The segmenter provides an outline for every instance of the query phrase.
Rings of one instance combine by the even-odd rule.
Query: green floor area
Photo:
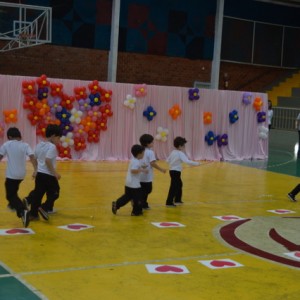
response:
[[[285,131],[272,129],[269,133],[269,152],[267,160],[254,160],[232,161],[232,163],[243,165],[283,174],[300,177],[300,159],[297,159],[297,155],[295,152],[295,146],[298,142],[298,131]]]

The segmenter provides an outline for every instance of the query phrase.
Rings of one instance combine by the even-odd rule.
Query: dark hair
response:
[[[177,148],[181,146],[184,146],[187,142],[187,140],[185,138],[181,137],[177,137],[174,139],[174,143],[173,143],[175,148]]]
[[[53,124],[49,124],[46,129],[46,138],[48,138],[52,136],[57,136],[61,137],[62,136],[62,132],[60,127],[57,125]]]
[[[143,146],[136,144],[137,145],[133,145],[131,149],[131,152],[134,157],[137,157],[137,155],[142,153],[146,150],[145,149]]]
[[[141,145],[145,147],[146,147],[153,142],[154,139],[152,135],[148,134],[143,134],[140,138],[139,140]]]
[[[21,134],[18,128],[14,127],[12,127],[8,129],[7,132],[7,137],[8,139],[21,138]]]
[[[272,109],[272,101],[270,100],[268,100],[268,108],[271,109]]]

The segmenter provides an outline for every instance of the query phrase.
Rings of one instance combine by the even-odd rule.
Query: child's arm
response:
[[[143,168],[138,168],[140,169],[131,169],[131,173],[134,174],[144,173],[148,173],[148,170]]]
[[[50,158],[46,158],[45,161],[46,165],[51,173],[59,180],[61,177],[62,176],[58,173],[57,172],[53,166]]]
[[[200,164],[200,163],[195,161],[189,160],[187,156],[184,154],[186,153],[180,152],[180,158],[182,161],[183,162],[187,164],[195,166],[199,166]]]
[[[0,162],[4,156],[0,154]]]
[[[32,175],[32,178],[35,178],[36,177],[37,169],[37,161],[34,155],[32,154],[33,155],[29,155],[30,160],[34,169],[34,171]]]
[[[163,173],[166,173],[167,170],[163,168],[160,167],[156,162],[157,161],[153,161],[149,163],[151,164],[150,165],[154,168],[158,170]]]

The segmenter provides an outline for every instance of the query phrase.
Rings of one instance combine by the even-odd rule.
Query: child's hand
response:
[[[167,171],[166,169],[162,169],[161,172],[165,174]]]

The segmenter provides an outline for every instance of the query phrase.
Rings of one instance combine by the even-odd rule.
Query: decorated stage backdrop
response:
[[[92,161],[99,160],[128,160],[131,156],[130,149],[133,144],[138,143],[140,135],[148,133],[155,137],[154,148],[156,154],[159,159],[165,159],[173,148],[173,139],[177,136],[182,136],[187,139],[186,152],[191,159],[200,160],[223,160],[266,159],[268,154],[268,133],[266,116],[267,108],[267,94],[255,93],[174,87],[158,86],[142,84],[128,84],[92,81],[84,81],[49,78],[45,75],[35,77],[13,76],[0,75],[0,144],[6,141],[6,130],[12,126],[18,127],[22,133],[23,140],[29,143],[34,150],[36,144],[44,138],[46,124],[60,124],[63,134],[59,148],[60,158],[67,159]]]

